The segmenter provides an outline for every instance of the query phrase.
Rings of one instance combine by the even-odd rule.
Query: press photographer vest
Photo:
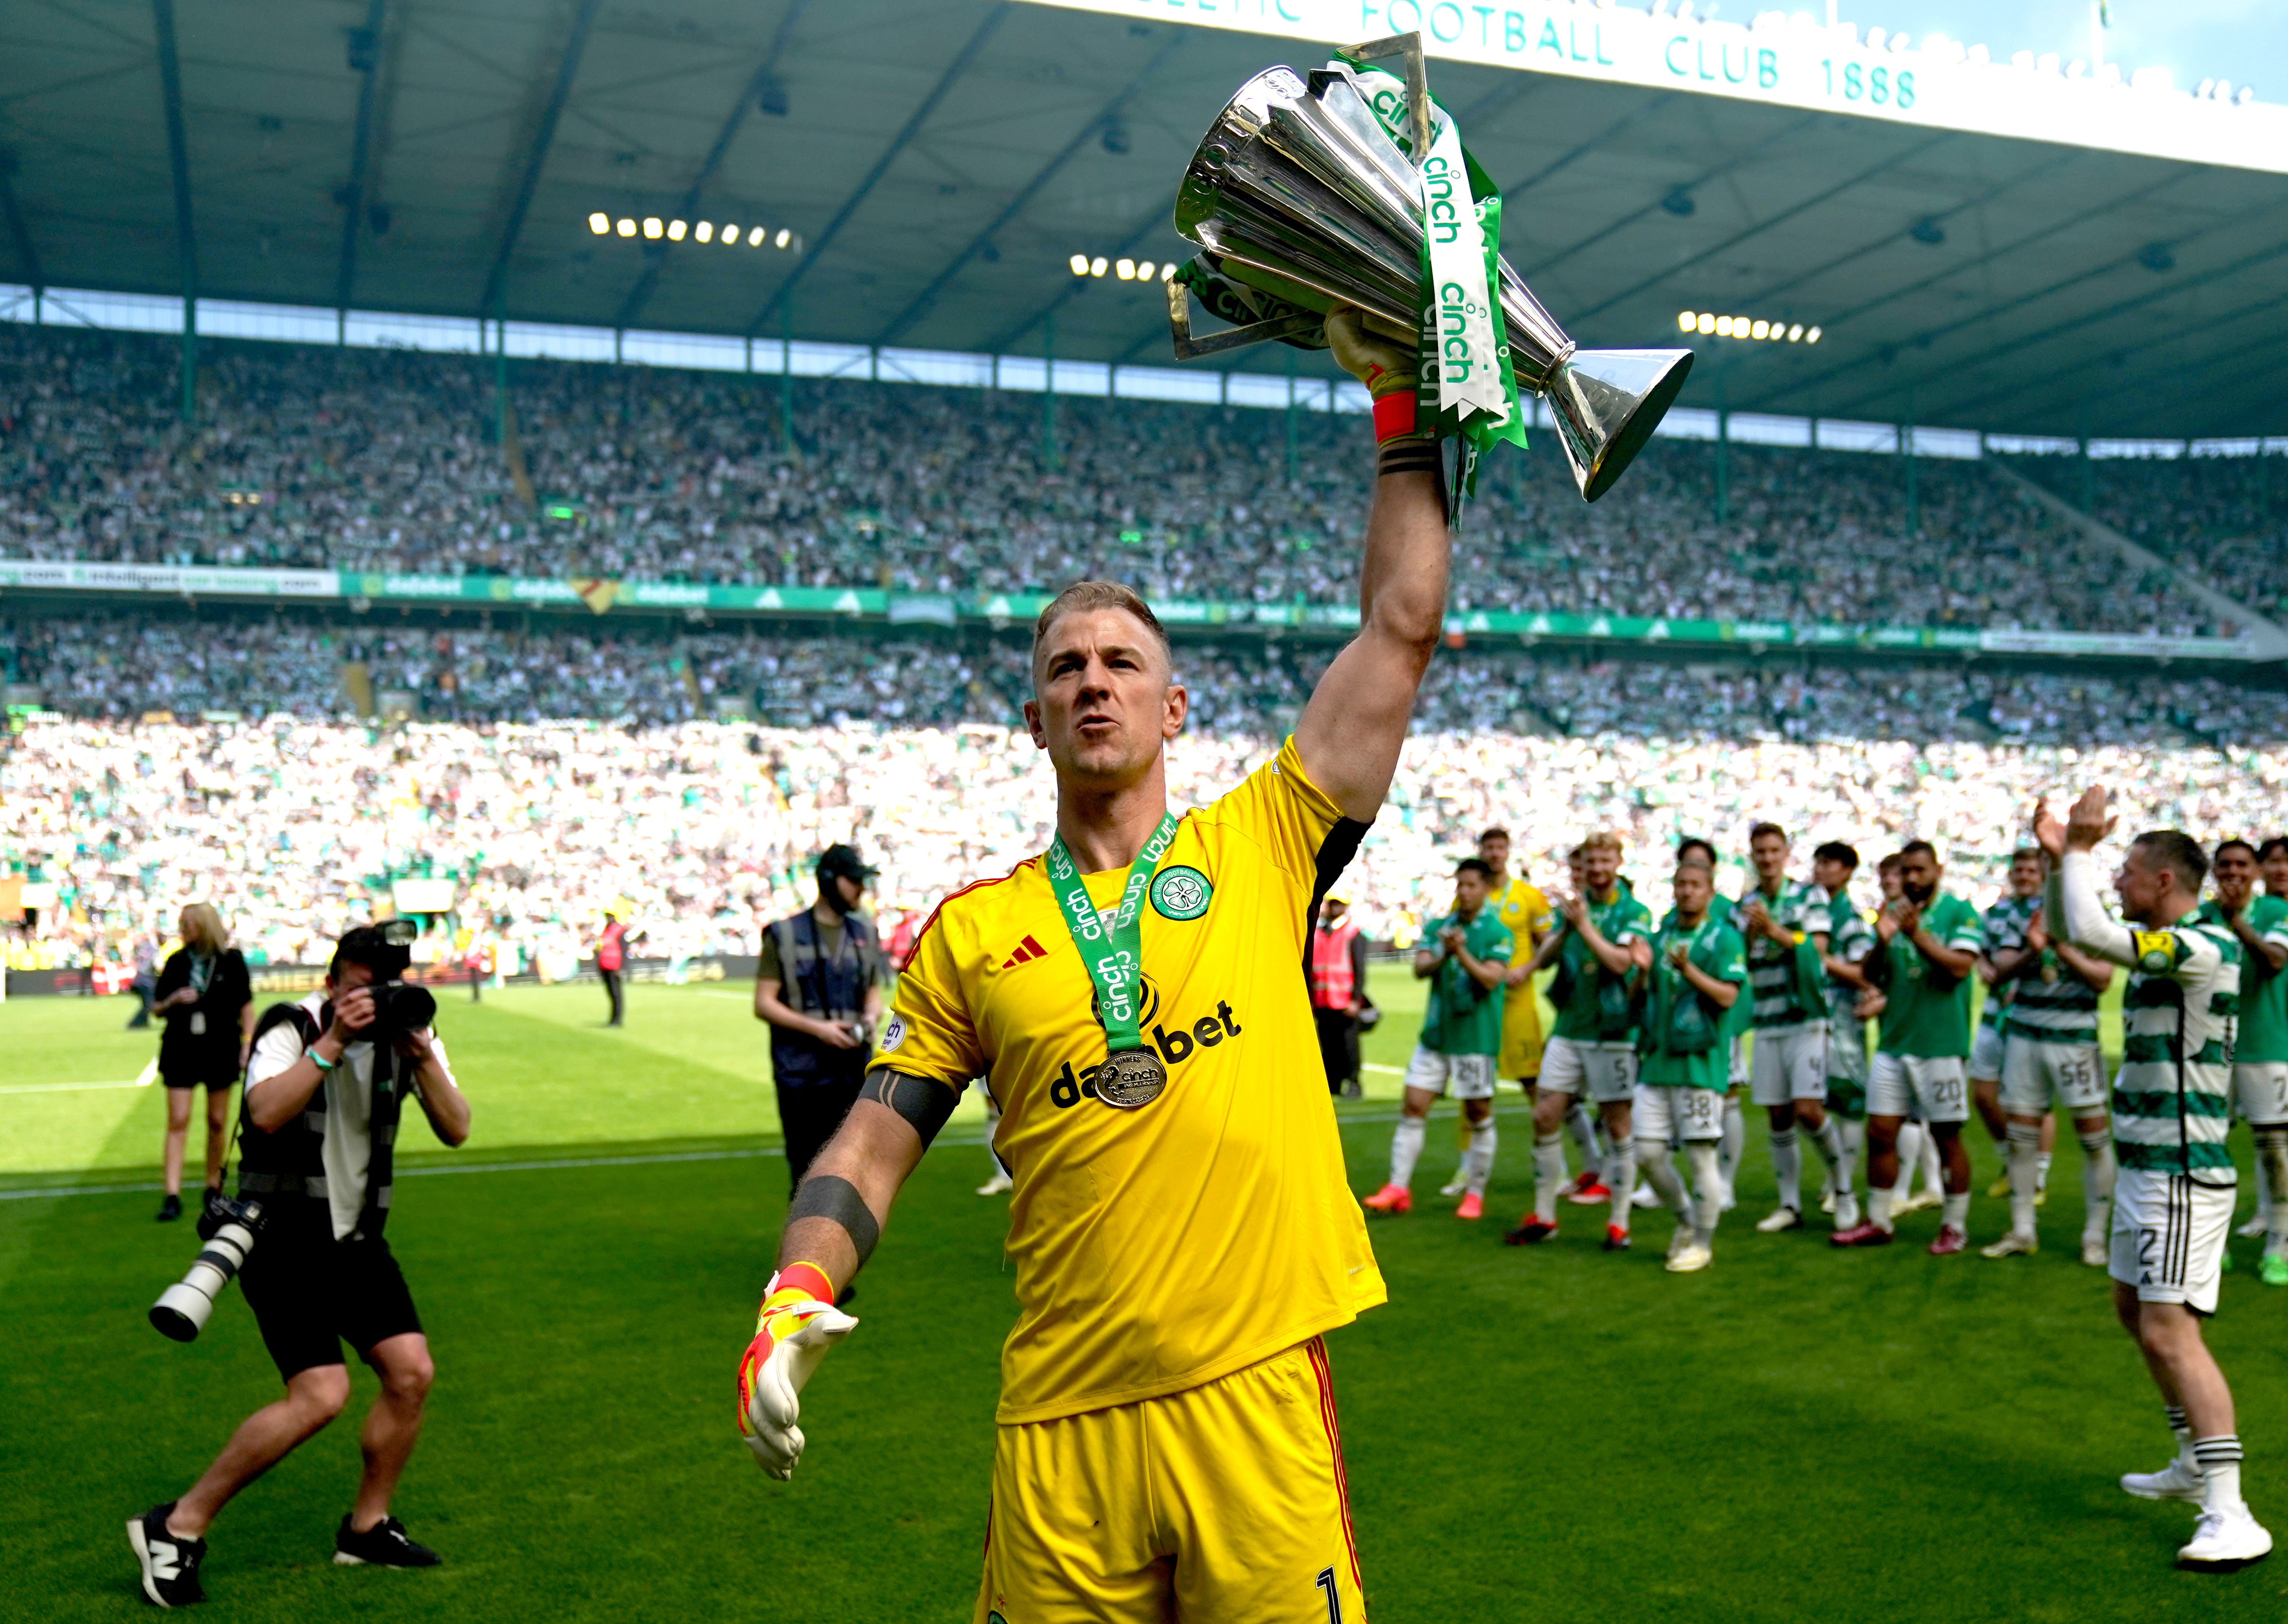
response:
[[[870,927],[854,914],[844,917],[838,951],[828,954],[814,912],[807,910],[768,926],[778,955],[783,1002],[802,1013],[844,1024],[859,1021],[878,951]],[[839,1050],[806,1034],[775,1026],[771,1029],[771,1057],[776,1086],[803,1086],[843,1079],[862,1070],[869,1057],[866,1049]]]
[[[282,1207],[311,1200],[324,1209],[331,1199],[323,1155],[328,1094],[322,1079],[298,1115],[267,1133],[254,1124],[242,1096],[240,1195]],[[369,1122],[370,1138],[366,1187],[355,1232],[379,1237],[390,1208],[393,1145],[401,1109],[401,1091],[395,1084],[396,1056],[376,1052]],[[253,1041],[256,1047],[274,1026],[291,1023],[306,1052],[317,1040],[324,1026],[298,1002],[274,1004],[258,1020]],[[330,1235],[331,1213],[322,1212]],[[322,1006],[321,1016],[330,1011],[330,1004]]]

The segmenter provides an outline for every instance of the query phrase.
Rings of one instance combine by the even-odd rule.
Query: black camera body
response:
[[[195,1341],[211,1316],[217,1298],[236,1276],[253,1248],[266,1216],[260,1201],[226,1199],[218,1192],[209,1192],[197,1227],[203,1248],[184,1279],[163,1292],[149,1311],[149,1320],[161,1333],[179,1342]]]

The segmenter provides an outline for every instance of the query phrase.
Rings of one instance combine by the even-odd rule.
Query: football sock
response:
[[[1864,1139],[1864,1123],[1831,1116],[1828,1122],[1838,1130],[1839,1145],[1835,1177],[1839,1208],[1839,1222],[1846,1202],[1856,1206],[1855,1189],[1858,1163]]]
[[[1891,1213],[1895,1191],[1871,1185],[1868,1195],[1867,1210],[1868,1222],[1888,1233],[1894,1227]]]
[[[1683,1223],[1691,1223],[1689,1205],[1664,1143],[1651,1139],[1640,1139],[1636,1142],[1638,1164],[1663,1204]]]
[[[1402,1114],[1394,1135],[1391,1161],[1390,1183],[1402,1188],[1410,1187],[1415,1168],[1425,1143],[1427,1121],[1423,1118]]]
[[[1899,1127],[1896,1138],[1897,1176],[1890,1192],[1895,1200],[1905,1199],[1911,1192],[1915,1174],[1919,1165],[1920,1153],[1926,1134],[1919,1122],[1906,1121]]]
[[[1566,1114],[1566,1126],[1578,1149],[1580,1165],[1585,1171],[1600,1165],[1601,1154],[1595,1121],[1577,1096]],[[1561,1159],[1558,1176],[1561,1179],[1564,1176],[1561,1149]]]
[[[1723,1192],[1719,1145],[1704,1141],[1695,1141],[1686,1146],[1687,1158],[1691,1171],[1695,1199],[1694,1226],[1697,1243],[1704,1247],[1711,1245],[1720,1216]]]
[[[2103,1128],[2078,1136],[2085,1155],[2085,1238],[2102,1241],[2109,1235],[2111,1203],[2116,1182],[2117,1161],[2109,1129]]]
[[[1967,1211],[1970,1197],[1967,1192],[1958,1194],[1947,1193],[1942,1195],[1942,1224],[1966,1234]]]
[[[1536,1174],[1535,1217],[1544,1224],[1554,1224],[1559,1191],[1566,1182],[1566,1168],[1562,1131],[1537,1137],[1534,1150],[1534,1162]]]
[[[2288,1251],[2288,1201],[2280,1200],[2277,1193],[2288,1182],[2288,1126],[2268,1125],[2254,1129],[2261,1200],[2260,1208],[2267,1221],[2268,1237],[2266,1249],[2268,1255]]]
[[[2212,1513],[2234,1511],[2242,1509],[2240,1485],[2242,1447],[2236,1433],[2196,1439],[2193,1446],[2195,1461],[2202,1475],[2202,1506],[2205,1512]]]
[[[1490,1113],[1485,1121],[1474,1125],[1470,1133],[1465,1159],[1468,1193],[1482,1196],[1494,1163],[1498,1142],[1498,1129]]]
[[[2038,1155],[2038,1190],[2046,1190],[2054,1158],[2052,1153],[2043,1152]]]
[[[1612,1151],[1606,1164],[1605,1181],[1611,1193],[1609,1226],[1625,1232],[1629,1230],[1633,1192],[1636,1184],[1637,1160],[1636,1145],[1633,1139],[1623,1139]]]
[[[2007,1131],[2007,1163],[2012,1232],[2030,1238],[2036,1234],[2036,1199],[2038,1192],[2038,1124],[2010,1121]]]
[[[1777,1182],[1779,1203],[1782,1207],[1800,1210],[1800,1154],[1795,1129],[1774,1128],[1769,1134],[1770,1156]]]
[[[2179,1406],[2164,1406],[2167,1422],[2177,1446],[2177,1457],[2188,1467],[2197,1472],[2198,1469],[2193,1454],[2194,1441],[2185,1411]]]
[[[1718,1167],[1724,1191],[1728,1193],[1733,1187],[1744,1142],[1744,1121],[1741,1102],[1736,1095],[1728,1094],[1725,1099],[1721,1124]]]
[[[1843,1138],[1839,1119],[1831,1114],[1824,1117],[1819,1129],[1810,1135],[1810,1141],[1831,1173],[1841,1163],[1844,1154]]]
[[[1923,1176],[1923,1184],[1927,1192],[1943,1192],[1943,1174],[1936,1136],[1926,1125],[1921,1133],[1919,1163]]]

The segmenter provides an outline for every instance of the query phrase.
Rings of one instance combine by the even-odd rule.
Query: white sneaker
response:
[[[2180,1566],[2228,1572],[2264,1558],[2272,1549],[2272,1536],[2255,1520],[2244,1503],[2228,1511],[2205,1511],[2198,1520],[2193,1538],[2177,1552]]]
[[[1846,1197],[1836,1208],[1834,1216],[1834,1227],[1839,1232],[1857,1227],[1862,1220],[1861,1209],[1855,1197]]]
[[[2133,1495],[2146,1500],[2177,1500],[2198,1502],[2203,1492],[2203,1477],[2197,1466],[2178,1456],[2159,1472],[2124,1474],[2119,1480],[2123,1490]]]
[[[1706,1270],[1712,1263],[1712,1249],[1689,1240],[1685,1248],[1670,1257],[1665,1264],[1666,1271],[1672,1272],[1688,1272]]]
[[[1672,1261],[1693,1245],[1694,1232],[1688,1224],[1680,1220],[1666,1249],[1666,1257]]]
[[[2085,1237],[2080,1247],[2080,1261],[2084,1265],[2101,1269],[2109,1268],[2109,1248],[2107,1240],[2101,1238]]]
[[[1824,1214],[1833,1214],[1837,1211],[1838,1199],[1836,1191],[1831,1182],[1823,1192],[1820,1204],[1820,1210]]]
[[[1938,1192],[1927,1188],[1919,1193],[1905,1197],[1894,1203],[1894,1214],[1903,1215],[1941,1206],[1942,1198]]]
[[[2233,1232],[2238,1238],[2254,1238],[2266,1234],[2268,1223],[2260,1208],[2257,1213]]]
[[[2039,1250],[2037,1237],[2022,1235],[2014,1231],[2006,1233],[1996,1242],[1982,1248],[1982,1256],[1997,1259],[2017,1256],[2032,1256]]]
[[[997,1171],[994,1176],[984,1184],[977,1188],[975,1193],[981,1197],[989,1197],[1009,1192],[1013,1187],[1013,1181],[1005,1172]]]
[[[1804,1221],[1798,1208],[1782,1206],[1755,1225],[1757,1232],[1774,1233],[1803,1227]]]
[[[1643,1209],[1652,1209],[1661,1206],[1661,1200],[1647,1182],[1640,1180],[1632,1192],[1631,1204],[1633,1208]]]
[[[1449,1198],[1457,1197],[1466,1192],[1468,1187],[1468,1176],[1466,1170],[1458,1169],[1455,1176],[1439,1190],[1440,1196]]]

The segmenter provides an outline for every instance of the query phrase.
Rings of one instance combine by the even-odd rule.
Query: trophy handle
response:
[[[1404,59],[1410,112],[1415,137],[1412,162],[1418,171],[1426,160],[1431,144],[1430,100],[1419,30],[1344,47],[1341,53],[1362,62],[1399,57]]]
[[[1191,334],[1189,288],[1180,281],[1172,280],[1166,283],[1172,337],[1176,360],[1187,360],[1309,332],[1324,319],[1307,311],[1233,329],[1195,340]]]

